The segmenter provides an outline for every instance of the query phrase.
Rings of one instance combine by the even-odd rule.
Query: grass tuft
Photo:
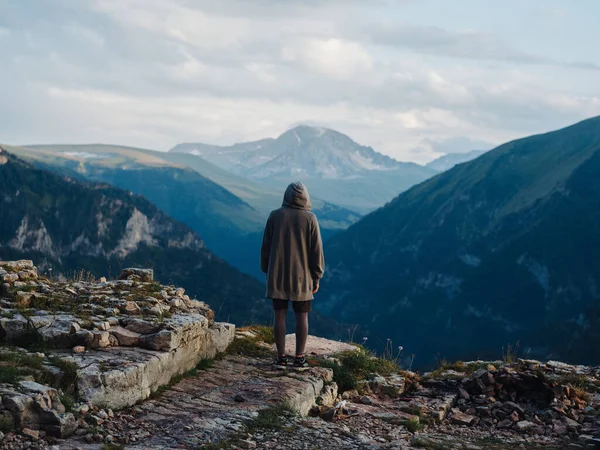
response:
[[[332,369],[334,373],[334,380],[337,384],[341,392],[349,390],[356,389],[359,381],[366,379],[370,374],[375,373],[384,376],[388,376],[392,374],[402,372],[397,363],[393,360],[375,357],[370,353],[362,349],[355,351],[351,351],[343,353],[337,356],[338,362],[326,359],[317,359],[311,360],[312,364]]]
[[[232,355],[240,355],[259,358],[266,358],[272,355],[273,351],[269,348],[265,347],[258,338],[250,338],[245,337],[241,338],[235,338],[233,342],[229,346],[226,351],[227,354]]]
[[[296,415],[296,411],[286,402],[283,402],[276,405],[259,411],[258,416],[245,422],[244,424],[248,433],[253,433],[259,430],[278,430],[282,429],[285,423],[285,418],[291,416]]]

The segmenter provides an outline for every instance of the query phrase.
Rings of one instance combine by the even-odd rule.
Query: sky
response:
[[[330,127],[399,160],[425,163],[442,154],[492,148],[509,140],[562,127],[600,113],[600,0],[189,0],[0,0],[0,99],[0,142],[16,145],[62,143],[109,143],[166,151],[180,142],[200,142],[225,145],[279,135],[298,123]]]

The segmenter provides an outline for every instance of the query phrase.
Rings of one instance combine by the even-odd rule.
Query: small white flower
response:
[[[403,346],[398,346],[398,350],[399,352],[403,351]]]

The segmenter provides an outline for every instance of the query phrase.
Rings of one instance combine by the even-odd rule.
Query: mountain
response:
[[[258,166],[278,155],[279,148],[269,146],[275,139],[268,138],[262,140],[244,143],[238,143],[228,147],[198,143],[188,143],[178,144],[169,151],[173,153],[184,153],[201,157],[221,167],[225,168],[233,173],[242,174],[246,166]]]
[[[428,165],[425,166],[438,172],[443,172],[448,170],[454,167],[455,165],[470,161],[480,156],[486,152],[486,150],[474,150],[464,153],[453,153],[447,154],[436,159],[427,164]]]
[[[202,144],[181,144],[171,149],[170,153],[186,153],[200,156],[224,169],[250,178],[281,191],[290,181],[304,181],[314,195],[331,203],[359,212],[368,212],[384,204],[405,189],[433,175],[436,171],[411,163],[402,163],[375,151],[371,147],[361,146],[345,135],[330,129],[305,126],[298,126],[284,133],[275,139],[269,139],[228,147],[210,146]]]
[[[106,185],[83,183],[42,170],[37,169],[8,153],[0,151],[0,260],[33,259],[39,262],[40,270],[53,269],[53,274],[73,272],[83,268],[90,270],[96,276],[117,276],[122,268],[133,266],[154,268],[156,279],[162,282],[185,286],[190,296],[194,296],[211,304],[220,318],[243,324],[254,320],[269,322],[272,313],[270,306],[264,299],[264,286],[250,276],[242,274],[206,249],[203,241],[191,228],[167,216],[144,198]]]
[[[416,356],[421,365],[432,363],[435,353],[447,358],[471,358],[497,356],[502,347],[520,342],[522,354],[538,357],[562,358],[573,361],[599,363],[600,347],[589,343],[600,342],[600,261],[597,254],[600,240],[600,116],[560,130],[507,143],[470,162],[457,166],[401,194],[389,204],[362,219],[347,230],[333,237],[326,245],[328,265],[318,309],[336,319],[361,325],[363,331],[376,338],[369,341],[381,346],[390,338]]]
[[[270,211],[280,206],[282,194],[271,189],[225,171],[198,157],[189,154],[159,152],[135,148],[106,145],[44,145],[25,147],[6,147],[14,153],[35,163],[40,167],[79,179],[106,183],[142,195],[170,216],[188,225],[202,236],[208,248],[237,268],[262,280],[256,257],[259,251],[263,226]],[[357,221],[359,215],[346,209],[315,199],[314,210],[320,220],[325,238]]]

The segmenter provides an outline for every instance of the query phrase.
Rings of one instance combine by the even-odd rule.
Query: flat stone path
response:
[[[219,440],[242,428],[244,422],[258,415],[258,411],[285,401],[302,414],[307,414],[326,382],[331,380],[332,374],[329,369],[313,368],[304,372],[274,370],[268,360],[230,356],[215,362],[214,366],[191,377],[185,378],[157,397],[146,401],[134,408],[117,412],[113,419],[103,424],[103,428],[119,441],[125,440],[127,449],[158,449],[199,448],[203,445]],[[67,441],[60,449],[82,448],[86,449],[99,448],[99,444],[86,444],[81,437]]]

